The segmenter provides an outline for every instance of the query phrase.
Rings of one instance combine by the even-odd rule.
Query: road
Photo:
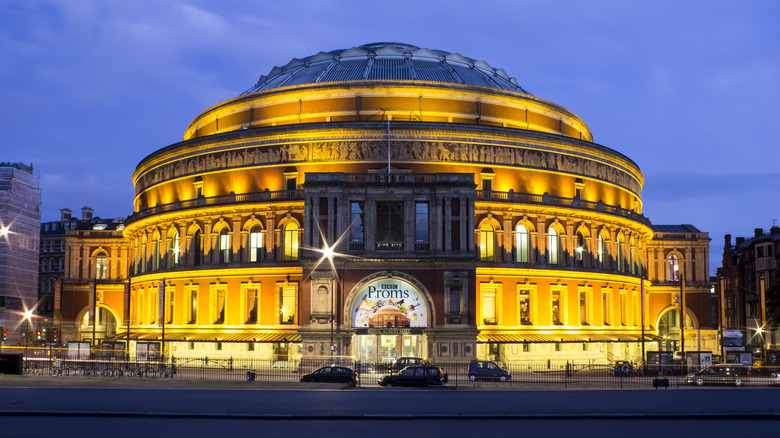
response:
[[[484,436],[517,430],[555,436],[657,436],[663,430],[689,431],[697,436],[709,431],[716,437],[731,431],[743,433],[758,424],[763,430],[774,430],[780,419],[780,410],[777,406],[777,389],[743,389],[572,391],[499,391],[439,389],[343,389],[333,386],[323,389],[313,384],[293,389],[257,389],[249,384],[242,389],[122,388],[38,388],[0,387],[0,437],[77,436],[204,436],[216,433],[238,436],[277,433],[286,436],[294,431],[299,436],[353,436],[366,433],[375,436]]]

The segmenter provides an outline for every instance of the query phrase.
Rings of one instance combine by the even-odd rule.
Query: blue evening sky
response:
[[[711,272],[721,265],[724,233],[749,237],[757,226],[767,230],[780,215],[780,154],[777,142],[780,137],[780,30],[780,2],[766,1],[553,1],[533,0],[503,1],[303,1],[5,0],[0,3],[0,161],[33,162],[40,177],[44,221],[58,220],[60,208],[69,207],[78,215],[82,206],[91,206],[101,218],[132,214],[132,173],[139,160],[158,149],[181,140],[186,125],[205,108],[246,91],[262,75],[294,58],[379,41],[393,41],[464,54],[504,69],[532,94],[559,104],[579,115],[589,125],[596,142],[625,154],[638,164],[646,178],[643,194],[645,215],[655,224],[692,224],[711,235]]]

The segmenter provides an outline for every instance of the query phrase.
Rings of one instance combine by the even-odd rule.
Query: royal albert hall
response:
[[[595,142],[585,122],[564,107],[530,94],[503,70],[459,54],[395,43],[375,43],[347,49],[322,52],[274,68],[246,92],[206,109],[187,126],[182,141],[158,150],[141,161],[134,173],[134,214],[128,218],[123,233],[131,248],[129,292],[118,318],[116,339],[128,340],[131,349],[161,344],[165,355],[225,355],[289,361],[334,354],[377,363],[402,356],[422,356],[438,360],[498,359],[505,362],[548,359],[605,361],[622,358],[639,360],[642,348],[659,349],[661,314],[675,307],[672,289],[652,294],[653,279],[646,267],[654,230],[642,210],[643,173],[629,157]]]

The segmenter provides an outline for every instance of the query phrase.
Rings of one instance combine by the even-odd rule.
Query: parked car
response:
[[[482,380],[498,380],[502,382],[509,380],[511,380],[511,373],[492,361],[486,361],[474,360],[469,363],[467,373],[468,377],[471,381]]]
[[[706,367],[699,371],[687,375],[685,379],[685,383],[694,384],[699,386],[706,385],[728,385],[741,386],[749,381],[750,369],[748,366],[729,364],[721,364]]]
[[[327,366],[318,369],[311,373],[303,375],[300,379],[300,382],[340,383],[348,384],[352,386],[356,385],[356,377],[354,371],[350,368],[338,366]]]
[[[613,376],[633,376],[634,372],[633,366],[631,362],[623,360],[619,360],[614,362],[613,366],[611,367],[610,372]]]
[[[771,386],[775,386],[780,385],[780,372],[775,372],[770,375],[769,385]]]
[[[443,386],[447,381],[446,372],[439,367],[427,365],[415,365],[406,367],[395,373],[390,373],[377,382],[381,386],[414,386],[418,387],[433,386]]]
[[[408,366],[428,365],[427,361],[423,358],[417,357],[402,357],[397,359],[396,359],[390,367],[389,371],[392,373],[396,373]]]

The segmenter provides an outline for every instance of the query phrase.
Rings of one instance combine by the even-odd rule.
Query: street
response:
[[[374,436],[394,436],[398,433],[431,436],[483,436],[486,430],[505,431],[521,429],[547,435],[605,436],[615,436],[656,436],[663,430],[689,431],[699,436],[708,430],[715,435],[748,430],[754,425],[780,421],[780,411],[774,402],[777,392],[773,389],[710,389],[679,391],[671,390],[503,391],[438,389],[317,389],[316,385],[300,386],[304,389],[262,389],[247,383],[244,389],[118,388],[38,388],[0,387],[0,415],[2,419],[1,437],[68,436],[145,436],[174,435],[203,436],[230,430],[232,435],[255,434],[261,430],[266,434],[295,432],[299,436],[352,436],[365,433]]]

